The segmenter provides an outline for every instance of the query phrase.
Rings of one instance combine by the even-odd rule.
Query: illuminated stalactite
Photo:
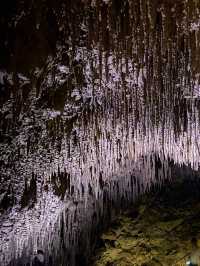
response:
[[[16,18],[12,17],[11,29],[16,32],[16,41],[9,30],[8,37],[9,48],[2,46],[2,50],[11,55],[8,66],[2,65],[0,75],[0,130],[0,144],[1,166],[0,181],[2,185],[0,189],[0,205],[2,216],[0,223],[0,263],[5,266],[13,259],[29,259],[34,250],[40,247],[45,253],[45,259],[58,264],[59,257],[63,258],[62,265],[71,265],[76,264],[77,254],[82,255],[84,248],[88,257],[98,229],[99,224],[106,224],[115,212],[133,202],[138,195],[150,189],[153,184],[161,186],[164,180],[172,178],[173,163],[179,166],[185,165],[194,170],[199,170],[199,155],[200,140],[198,136],[199,126],[199,46],[199,1],[175,1],[114,1],[70,1],[58,4],[52,2],[27,6],[31,14],[21,13],[26,6],[18,6]],[[24,49],[24,59],[21,55],[25,44],[28,48]],[[29,29],[31,17],[33,24]],[[64,256],[66,249],[68,255]]]

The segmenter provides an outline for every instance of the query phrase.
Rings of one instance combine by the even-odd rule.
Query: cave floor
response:
[[[167,184],[158,192],[151,192],[141,197],[134,205],[132,209],[121,214],[101,236],[100,243],[95,253],[93,265],[98,266],[106,265],[107,266],[124,266],[133,265],[135,266],[178,265],[176,266],[185,265],[189,258],[195,251],[191,240],[195,238],[200,248],[200,208],[199,183],[196,181],[181,180],[174,183],[176,184]],[[198,246],[196,248],[198,253]]]

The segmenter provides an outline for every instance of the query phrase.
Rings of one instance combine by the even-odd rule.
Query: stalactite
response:
[[[84,253],[89,256],[95,237],[96,227],[107,223],[120,208],[125,208],[141,194],[150,190],[152,186],[161,187],[165,180],[173,178],[172,174],[175,164],[179,166],[186,165],[195,171],[199,169],[199,153],[200,141],[198,135],[200,117],[198,100],[193,99],[199,88],[199,30],[195,28],[198,17],[196,1],[184,6],[181,0],[176,3],[169,1],[133,1],[103,1],[97,0],[87,5],[80,1],[69,1],[69,7],[58,8],[61,15],[49,9],[48,13],[49,23],[53,19],[58,22],[62,37],[59,41],[57,56],[49,56],[45,65],[30,78],[25,77],[21,74],[0,72],[0,84],[8,89],[0,103],[0,129],[0,155],[3,162],[0,181],[8,190],[2,192],[3,197],[0,201],[0,208],[3,214],[0,224],[0,264],[4,266],[18,259],[26,260],[37,249],[42,249],[49,264],[75,265],[78,256]],[[21,226],[14,224],[10,226],[5,222],[9,217],[5,210],[21,204],[21,213],[15,212],[16,220]],[[12,230],[14,236],[3,237],[6,230]],[[10,202],[10,206],[5,206],[5,198]],[[19,184],[17,180],[26,180]],[[15,184],[9,185],[10,179]],[[175,17],[176,12],[181,15]]]

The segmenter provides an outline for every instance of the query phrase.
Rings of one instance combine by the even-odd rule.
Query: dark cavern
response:
[[[200,266],[200,0],[7,0],[0,6],[0,266],[187,266]]]

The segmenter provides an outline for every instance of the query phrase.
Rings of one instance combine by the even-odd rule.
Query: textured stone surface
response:
[[[194,0],[40,0],[5,0],[0,5],[0,248],[0,266],[6,266],[10,263],[15,265],[30,264],[33,256],[41,249],[44,253],[46,265],[85,266],[95,244],[96,237],[103,227],[109,223],[113,214],[133,202],[138,195],[150,189],[151,185],[157,184],[157,190],[166,179],[171,180],[175,175],[174,168],[188,170],[188,179],[194,178],[194,171],[199,170],[200,156],[200,100],[200,1]],[[130,242],[124,243],[122,237],[118,246],[123,245],[125,250],[129,250]],[[114,246],[116,241],[112,234],[106,244]],[[168,225],[172,229],[181,221],[174,218],[174,222]],[[134,235],[143,236],[145,231],[141,230]],[[164,221],[161,226],[162,230],[167,230]],[[146,247],[140,246],[141,252],[145,252]],[[146,209],[141,207],[140,214]],[[138,213],[131,213],[136,218]]]
[[[146,194],[144,198],[139,199],[133,210],[124,212],[115,222],[115,225],[111,226],[102,236],[103,241],[102,248],[97,250],[95,266],[111,265],[122,266],[128,265],[141,266],[153,266],[160,265],[167,266],[172,265],[176,266],[186,265],[186,261],[190,258],[194,259],[200,255],[200,249],[192,245],[192,239],[196,238],[199,247],[200,233],[200,206],[198,193],[195,196],[195,191],[198,192],[198,181],[195,188],[185,182],[168,185],[159,192]],[[138,215],[132,215],[137,209]]]

